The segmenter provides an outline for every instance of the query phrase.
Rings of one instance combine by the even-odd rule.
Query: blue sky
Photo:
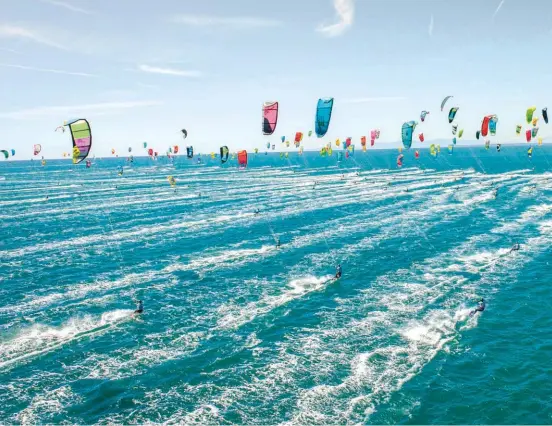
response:
[[[107,156],[112,148],[122,153],[131,145],[137,153],[143,141],[163,153],[170,146],[192,144],[198,152],[218,151],[219,146],[226,143],[232,151],[264,146],[268,141],[276,143],[282,134],[291,139],[296,130],[312,130],[317,98],[333,96],[336,102],[328,136],[321,140],[314,137],[305,141],[305,149],[317,149],[330,139],[365,136],[373,127],[381,130],[380,146],[395,146],[399,140],[402,122],[417,119],[422,109],[431,111],[427,121],[416,130],[425,133],[426,140],[451,139],[450,127],[439,107],[443,96],[455,95],[449,106],[460,106],[456,121],[472,140],[484,114],[495,113],[499,118],[497,141],[515,141],[515,124],[522,124],[526,108],[535,104],[539,110],[550,101],[552,71],[548,45],[552,28],[552,2],[529,2],[518,0],[232,0],[0,0],[0,148],[16,148],[19,158],[31,158],[33,143],[42,143],[44,155],[51,159],[71,150],[70,135],[53,132],[66,119],[81,116],[89,119],[93,129],[94,155]],[[280,118],[275,136],[262,136],[260,111],[263,101],[280,100]],[[189,138],[184,142],[179,135],[180,128],[188,128]],[[541,123],[540,135],[547,136],[545,125]]]

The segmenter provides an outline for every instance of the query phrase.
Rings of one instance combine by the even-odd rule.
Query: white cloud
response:
[[[340,102],[343,103],[368,103],[389,102],[394,102],[406,100],[408,99],[405,97],[364,97],[366,98],[362,98],[346,99]]]
[[[336,11],[338,22],[334,24],[328,25],[320,25],[316,30],[330,37],[334,37],[339,35],[343,33],[348,27],[352,25],[354,18],[354,0],[334,0],[334,7]]]
[[[42,2],[57,6],[64,8],[73,12],[84,14],[92,14],[93,12],[80,8],[71,4],[56,0],[39,0],[42,1]]]
[[[138,65],[138,69],[143,72],[158,74],[178,76],[185,77],[200,77],[201,75],[200,71],[190,70],[183,70],[171,68],[167,68],[155,67],[147,65]]]
[[[64,46],[55,42],[43,35],[36,31],[28,29],[23,27],[6,24],[0,26],[0,38],[18,38],[33,41],[37,43],[64,50],[69,50]]]
[[[199,27],[222,27],[245,28],[276,27],[283,25],[280,21],[254,17],[222,17],[203,15],[177,15],[171,18],[171,22],[182,24]]]
[[[434,22],[434,17],[432,13],[430,20],[429,26],[428,29],[428,33],[431,38],[433,34]]]
[[[13,49],[5,48],[0,48],[0,51],[2,51],[14,54],[21,55],[21,53]]]
[[[108,112],[114,112],[136,108],[162,105],[162,103],[157,101],[132,101],[128,102],[114,102],[102,103],[74,106],[54,106],[40,107],[17,111],[4,113],[0,113],[0,118],[13,119],[33,119],[51,116],[76,116],[80,114],[104,114]]]
[[[503,5],[505,0],[501,0],[498,6],[493,14],[492,19],[494,22],[494,19],[498,12],[499,12]]]
[[[86,77],[97,77],[96,75],[87,73],[78,72],[64,71],[65,70],[48,69],[33,67],[15,64],[8,64],[0,63],[0,66],[20,69],[41,72],[68,75]]]

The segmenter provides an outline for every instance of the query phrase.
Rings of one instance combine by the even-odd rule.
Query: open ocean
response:
[[[396,167],[397,150],[359,151],[343,162],[310,153],[281,160],[278,153],[251,155],[248,170],[238,170],[235,159],[220,167],[219,160],[205,159],[200,166],[180,155],[171,166],[166,159],[137,158],[130,168],[124,159],[95,159],[91,170],[68,161],[0,162],[0,423],[91,423],[342,424],[552,423],[552,249],[552,147],[535,147],[532,160],[527,157],[527,146],[502,145],[502,152],[481,147],[457,148],[452,156],[443,149],[437,159],[420,149],[421,158],[415,161],[413,150],[406,152],[402,170]],[[480,296],[488,303],[484,313],[468,317]],[[145,312],[141,318],[131,317],[137,297],[144,300]],[[338,282],[329,281],[340,261],[344,275]],[[169,174],[178,180],[176,193],[167,182]],[[521,251],[509,253],[515,242],[521,243]],[[119,165],[126,165],[123,177],[116,176]],[[282,242],[281,250],[274,249],[277,236]]]

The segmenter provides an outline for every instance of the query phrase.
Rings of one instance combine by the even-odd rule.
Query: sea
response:
[[[435,158],[425,149],[403,151],[403,166],[397,167],[398,150],[358,151],[338,161],[337,155],[323,157],[318,153],[249,153],[248,167],[240,170],[234,157],[223,164],[211,156],[163,158],[94,158],[90,169],[67,160],[0,161],[0,424],[218,424],[223,425],[370,424],[552,424],[552,146],[536,146],[530,158],[524,145],[502,145],[502,149],[458,146],[451,155],[445,148]],[[469,316],[481,297],[487,302],[485,311]],[[133,315],[137,300],[144,301],[144,313]],[[340,280],[332,279],[339,263],[344,271]],[[170,175],[177,180],[174,189],[167,180]]]

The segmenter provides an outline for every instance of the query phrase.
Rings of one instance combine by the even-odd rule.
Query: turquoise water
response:
[[[221,424],[426,423],[551,423],[552,292],[551,287],[552,197],[551,148],[539,146],[528,160],[525,146],[507,146],[499,153],[481,148],[457,149],[452,156],[444,152],[435,160],[424,151],[417,162],[408,151],[403,169],[396,169],[397,151],[358,152],[344,163],[310,154],[281,159],[276,155],[251,155],[249,169],[240,172],[233,161],[221,168],[214,159],[198,166],[181,157],[172,166],[165,160],[136,159],[120,178],[115,171],[123,159],[97,159],[90,170],[62,161],[0,163],[0,422],[5,423],[217,423]],[[467,316],[479,296],[485,297],[488,307],[481,315]],[[131,317],[136,297],[146,301],[142,318]],[[345,274],[338,282],[329,281],[339,261]],[[168,185],[167,176],[174,175],[179,183],[176,193]],[[523,245],[520,252],[508,253],[515,241]],[[275,250],[275,237],[281,238],[282,248]]]

